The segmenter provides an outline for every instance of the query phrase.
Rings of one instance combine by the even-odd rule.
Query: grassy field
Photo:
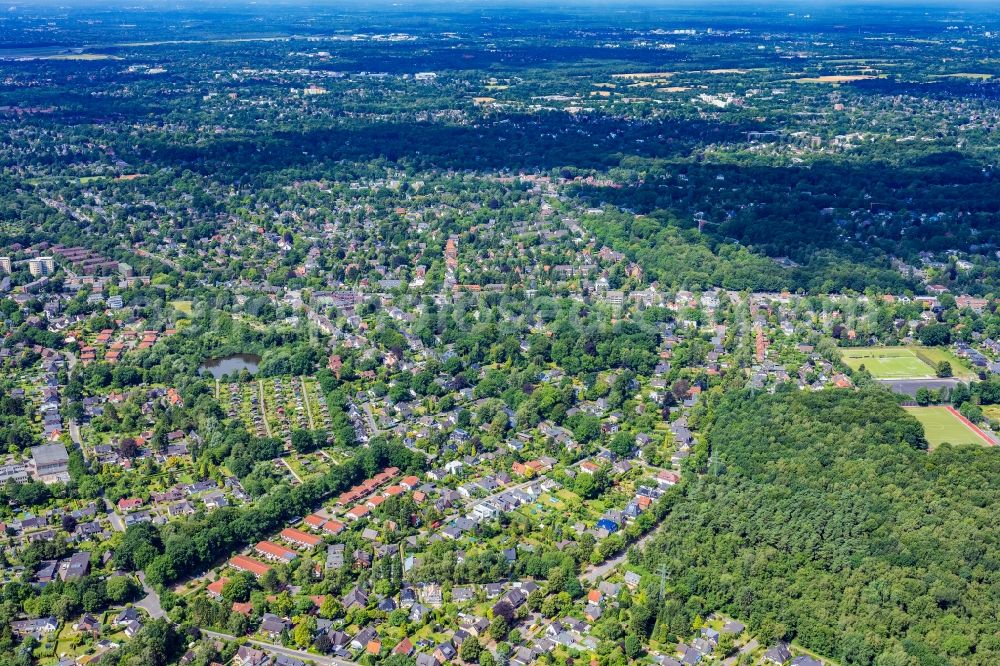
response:
[[[842,360],[855,371],[863,365],[876,379],[892,380],[909,379],[926,379],[936,377],[935,366],[941,361],[950,362],[954,378],[966,380],[975,379],[975,374],[964,365],[956,356],[946,349],[917,346],[850,348],[841,350]]]
[[[935,347],[913,347],[915,353],[926,362],[935,367],[939,361],[948,361],[953,369],[953,377],[964,380],[978,380],[977,375],[965,365],[964,361],[955,356],[951,351],[945,348]]]
[[[919,358],[913,349],[906,347],[880,347],[878,348],[852,348],[842,350],[842,357],[845,363],[854,370],[858,370],[862,365],[877,379],[917,379],[930,378],[935,376],[934,368],[929,365]]]
[[[870,75],[823,75],[825,76],[809,77],[795,79],[796,83],[832,84],[835,85],[873,79],[878,77]]]
[[[907,411],[917,418],[924,427],[925,435],[932,450],[943,443],[947,442],[956,445],[983,445],[987,443],[945,407],[939,406],[932,406],[928,407],[905,407]]]
[[[170,302],[170,305],[176,310],[186,315],[190,316],[192,313],[192,301],[188,300],[175,300]]]
[[[648,72],[626,73],[621,73],[611,74],[612,78],[632,80],[653,79],[669,78],[675,76],[677,72],[671,72],[664,71],[660,72]]]
[[[931,79],[952,78],[984,81],[993,78],[992,74],[985,73],[957,72],[959,73],[954,73],[934,75],[930,75]]]

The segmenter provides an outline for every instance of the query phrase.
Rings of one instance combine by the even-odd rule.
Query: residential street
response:
[[[289,648],[274,644],[251,639],[247,639],[245,643],[258,648],[271,655],[283,655],[306,661],[310,661],[322,666],[358,666],[356,662],[330,656],[323,656]],[[235,636],[203,629],[202,633],[212,638],[230,641],[240,641]]]
[[[138,607],[146,610],[153,619],[164,617],[165,613],[161,606],[159,596],[155,590],[146,583],[144,573],[139,572],[138,577],[146,594],[144,598],[135,604]]]
[[[646,534],[633,544],[627,547],[620,553],[614,557],[598,565],[592,565],[580,576],[581,580],[591,584],[599,577],[604,577],[617,566],[626,560],[628,552],[631,548],[642,548],[645,544],[657,531],[658,526]]]

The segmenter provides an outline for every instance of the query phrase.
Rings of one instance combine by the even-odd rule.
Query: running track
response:
[[[953,415],[957,418],[967,427],[986,442],[990,446],[996,446],[997,442],[965,417],[951,405],[945,407]]]

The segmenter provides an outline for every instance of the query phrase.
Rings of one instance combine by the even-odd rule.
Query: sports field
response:
[[[875,379],[890,380],[917,379],[927,379],[936,377],[935,367],[939,361],[948,361],[952,368],[953,376],[958,379],[972,379],[976,376],[965,367],[959,359],[946,349],[916,346],[847,348],[841,350],[843,361],[854,370],[858,370],[863,364]]]
[[[858,370],[862,365],[877,379],[922,379],[935,377],[935,371],[933,367],[921,360],[910,347],[873,347],[871,348],[850,348],[842,350],[842,357],[845,363],[854,370]]]
[[[926,437],[932,450],[943,443],[947,442],[954,445],[976,445],[983,446],[993,444],[978,428],[969,424],[952,408],[943,406],[930,406],[926,407],[904,407],[910,413],[923,425]]]

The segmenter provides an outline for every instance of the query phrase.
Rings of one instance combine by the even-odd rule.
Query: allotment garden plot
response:
[[[229,417],[242,419],[250,432],[259,437],[276,437],[289,442],[293,430],[330,430],[331,424],[328,407],[317,382],[310,378],[292,376],[263,378],[249,382],[236,382],[220,385],[220,399],[227,408]]]

